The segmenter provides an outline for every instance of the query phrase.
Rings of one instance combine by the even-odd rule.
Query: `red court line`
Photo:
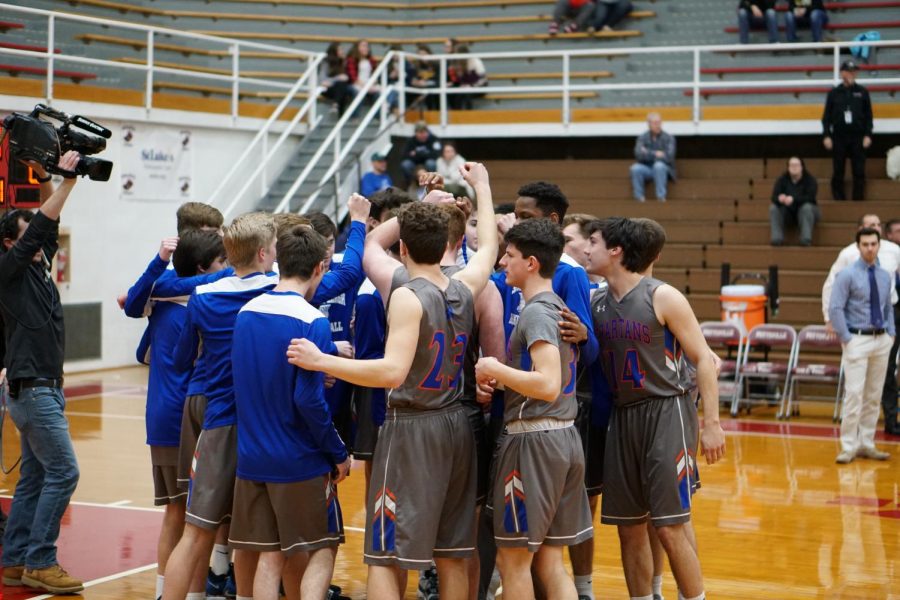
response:
[[[723,430],[733,433],[762,434],[786,437],[801,437],[827,440],[840,438],[840,427],[835,425],[820,425],[784,422],[753,421],[734,419],[728,419],[721,422]],[[876,440],[893,443],[900,443],[900,437],[887,435],[882,431],[877,431],[875,436]]]

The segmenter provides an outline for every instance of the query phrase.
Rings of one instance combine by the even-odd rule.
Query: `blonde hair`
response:
[[[276,231],[274,219],[270,214],[259,212],[254,212],[238,216],[224,230],[224,237],[223,241],[229,263],[236,268],[249,266],[253,263],[259,249],[269,247],[276,238]]]
[[[584,213],[572,213],[566,215],[563,220],[561,228],[564,229],[573,223],[578,225],[580,234],[585,238],[590,238],[590,223],[598,219],[595,216]]]

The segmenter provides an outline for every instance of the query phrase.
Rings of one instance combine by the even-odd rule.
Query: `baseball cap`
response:
[[[381,152],[374,152],[371,156],[371,160],[374,161],[382,161],[387,160],[387,156],[385,153]]]
[[[427,122],[423,120],[420,120],[416,122],[415,127],[415,131],[427,130],[428,126]]]
[[[840,71],[848,71],[852,72],[857,70],[858,68],[857,64],[851,60],[845,60],[840,66]]]

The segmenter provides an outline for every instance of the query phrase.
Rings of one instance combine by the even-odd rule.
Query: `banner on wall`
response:
[[[192,134],[191,130],[180,130],[140,125],[125,124],[122,128],[122,146],[120,195],[124,199],[146,201],[174,201],[183,202],[192,200],[192,173],[193,169]]]

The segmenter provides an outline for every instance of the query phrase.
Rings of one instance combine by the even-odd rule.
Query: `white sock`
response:
[[[214,574],[219,575],[223,575],[227,573],[229,568],[229,549],[227,545],[215,544],[212,557],[212,563],[211,567]]]
[[[663,578],[661,574],[657,576],[653,576],[652,583],[652,589],[654,594],[657,595],[662,596],[662,582]]]
[[[594,600],[594,596],[592,588],[592,575],[575,575],[574,580],[576,589],[579,596],[587,596],[590,600]]]
[[[206,596],[205,592],[189,592],[184,600],[205,600]]]
[[[653,600],[653,598],[652,593],[651,595],[638,597],[630,597],[630,600]]]
[[[253,600],[252,595],[251,597],[241,596],[236,596],[236,600]]]
[[[154,597],[157,598],[161,597],[163,591],[164,579],[164,575],[157,574],[156,579],[156,592]]]
[[[689,598],[684,596],[679,590],[678,596],[680,600],[705,600],[705,592],[701,592],[701,594],[697,596]]]

